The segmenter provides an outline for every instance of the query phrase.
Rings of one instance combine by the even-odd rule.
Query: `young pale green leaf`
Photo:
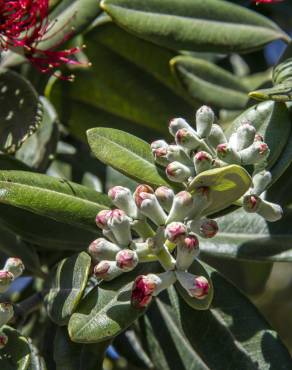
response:
[[[104,128],[94,128],[87,131],[88,141],[91,149],[98,159],[104,163],[114,168],[125,175],[139,182],[145,183],[157,187],[155,186],[167,185],[166,181],[160,174],[154,162],[153,156],[151,152],[150,145],[141,139],[120,130]]]
[[[176,282],[175,286],[179,294],[188,305],[193,308],[197,310],[205,310],[209,309],[210,306],[213,299],[214,291],[212,281],[207,270],[206,270],[201,262],[197,260],[195,260],[189,269],[188,272],[198,276],[203,276],[208,279],[208,280],[210,287],[208,294],[204,299],[197,299],[189,296],[185,289],[181,286],[179,282]]]
[[[291,101],[292,99],[292,79],[290,79],[270,88],[266,89],[261,89],[253,91],[249,93],[249,97],[250,97],[256,100],[262,101],[271,100],[277,102],[284,102]]]
[[[44,175],[19,171],[0,171],[0,203],[23,209],[41,216],[45,216],[54,220],[95,232],[96,231],[95,218],[96,214],[102,209],[109,208],[110,204],[108,197],[85,187],[65,180],[59,179]]]
[[[253,106],[248,109],[236,118],[233,123],[229,126],[228,133],[229,135],[240,126],[244,121],[250,121],[257,131],[268,145],[270,150],[270,154],[268,158],[268,167],[270,168],[274,165],[284,149],[287,143],[291,130],[291,126],[289,112],[285,104],[283,103],[278,103],[271,101],[266,101]]]
[[[182,50],[222,52],[241,52],[254,50],[276,39],[282,39],[289,42],[289,37],[284,33],[270,20],[254,12],[228,2],[212,0],[196,0],[192,1],[184,0],[150,0],[143,2],[136,0],[102,0],[101,6],[119,26],[141,38],[148,40],[171,49]]]
[[[110,345],[110,341],[105,341],[100,343],[94,344],[78,344],[71,341],[68,335],[66,327],[58,327],[56,335],[54,341],[54,358],[56,365],[56,370],[101,370],[104,358],[106,348]]]
[[[285,52],[282,57],[280,63],[274,67],[273,71],[273,75],[272,77],[274,85],[277,85],[282,83],[285,81],[291,80],[292,76],[292,57],[288,57],[290,51],[290,55],[291,53],[291,44],[290,44],[285,51]]]
[[[211,203],[204,211],[205,214],[211,214],[219,211],[229,206],[241,197],[249,188],[251,184],[251,178],[245,169],[237,165],[229,165],[221,168],[205,171],[196,176],[189,185],[188,190],[193,192],[202,187],[209,187]]]
[[[51,274],[48,286],[48,292],[45,298],[45,303],[48,314],[52,321],[53,321],[58,325],[65,325],[68,323],[69,319],[76,309],[87,283],[87,281],[91,264],[91,258],[87,253],[83,252],[79,254],[74,255],[59,262],[55,269]]]
[[[0,131],[0,150],[7,153],[14,153],[25,141],[29,136],[33,134],[40,124],[42,116],[42,107],[39,101],[38,95],[31,83],[20,75],[10,70],[2,69],[0,71],[0,89],[1,105],[2,107],[0,115],[1,122]]]
[[[228,72],[212,63],[205,60],[196,58],[189,56],[179,56],[171,59],[170,63],[171,69],[176,77],[178,82],[190,97],[196,102],[200,101],[200,102],[221,108],[230,109],[240,109],[244,107],[248,99],[246,86],[241,83],[240,79]]]
[[[94,288],[80,303],[76,312],[71,316],[68,327],[69,335],[73,342],[82,343],[96,343],[111,339],[123,331],[133,323],[145,311],[133,308],[130,301],[132,285],[136,276],[150,272],[155,272],[158,266],[149,263],[140,266],[131,273],[126,273],[120,277],[110,282],[104,282]]]

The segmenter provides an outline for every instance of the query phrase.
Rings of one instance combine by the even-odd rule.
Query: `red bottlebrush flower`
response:
[[[49,7],[48,0],[0,0],[0,46],[3,50],[23,48],[24,54],[32,64],[38,68],[42,73],[49,73],[65,64],[80,64],[71,57],[79,52],[80,48],[76,47],[65,50],[57,51],[53,49],[59,47],[61,43],[67,41],[70,35],[69,33],[61,42],[46,50],[42,50],[38,48],[38,44],[42,41],[51,27],[48,20]],[[73,76],[67,77],[61,77],[59,78],[70,80]]]

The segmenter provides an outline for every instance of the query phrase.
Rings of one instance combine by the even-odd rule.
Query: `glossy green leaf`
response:
[[[270,154],[268,158],[268,167],[270,168],[274,165],[284,149],[287,143],[291,130],[291,124],[288,109],[284,103],[276,103],[272,101],[266,101],[253,106],[238,116],[229,128],[228,133],[230,134],[240,126],[243,121],[250,121],[252,125],[256,128],[258,132],[264,139],[264,140],[268,145],[270,150]]]
[[[131,178],[140,182],[155,186],[167,185],[166,181],[160,174],[154,162],[153,156],[150,149],[150,145],[141,139],[120,130],[103,128],[96,128],[88,131],[87,135],[89,144],[93,152],[99,160]]]
[[[2,69],[0,71],[0,87],[1,105],[2,107],[0,116],[1,120],[0,137],[0,150],[7,153],[14,153],[23,143],[29,136],[33,134],[40,124],[42,115],[42,110],[37,93],[29,81],[20,75],[10,70]]]
[[[155,43],[172,49],[201,51],[224,52],[236,51],[240,52],[253,50],[261,47],[267,43],[276,39],[282,39],[288,41],[289,37],[285,34],[272,22],[268,19],[243,7],[236,6],[226,2],[213,0],[196,0],[192,1],[184,0],[148,0],[147,3],[136,0],[102,0],[101,6],[113,19],[118,25],[137,36]]]
[[[82,186],[68,181],[43,175],[26,172],[16,171],[0,171],[0,203],[5,204],[31,212],[41,216],[47,217],[57,221],[76,226],[92,231],[96,231],[95,218],[96,214],[102,209],[108,208],[110,204],[108,197],[104,195]]]
[[[290,44],[285,51],[285,52],[282,57],[279,64],[274,67],[273,72],[273,77],[272,75],[274,85],[277,85],[282,83],[285,81],[291,80],[292,76],[292,57],[286,57],[290,51],[291,54],[291,44]]]
[[[103,370],[102,366],[106,349],[110,343],[109,341],[105,341],[97,344],[81,344],[73,343],[68,336],[67,329],[59,327],[57,330],[56,336],[54,342],[54,358],[56,365],[56,370]]]
[[[199,102],[226,109],[240,109],[244,107],[248,99],[246,87],[241,82],[239,78],[212,63],[206,61],[206,60],[195,58],[188,56],[179,56],[174,58],[170,62],[171,68],[179,83],[186,92],[195,102]]]
[[[69,335],[72,341],[80,343],[96,343],[111,339],[123,331],[135,321],[144,311],[132,307],[130,301],[132,285],[136,276],[150,272],[155,272],[156,265],[152,266],[152,264],[148,263],[143,266],[140,266],[131,273],[126,273],[120,277],[110,282],[104,282],[94,288],[80,303],[77,311],[71,316],[68,327]]]
[[[271,100],[277,102],[284,102],[291,101],[292,99],[292,79],[287,81],[286,81],[267,89],[261,89],[254,91],[250,92],[249,95],[252,98],[256,100],[262,101]]]
[[[229,206],[241,197],[249,188],[251,184],[251,179],[248,173],[241,167],[237,165],[230,165],[222,168],[208,170],[201,173],[194,178],[190,184],[188,189],[193,192],[202,187],[208,187],[210,190],[210,194],[211,204],[204,211],[205,214],[212,214]]]
[[[175,286],[179,294],[189,306],[197,310],[205,310],[209,308],[211,303],[212,302],[214,293],[212,281],[209,275],[209,274],[200,261],[196,260],[195,260],[191,266],[188,271],[193,274],[199,276],[203,276],[207,278],[209,282],[210,288],[207,296],[203,299],[198,299],[190,297],[184,288],[183,289],[179,283],[180,282],[176,282]]]
[[[91,264],[91,258],[87,253],[83,252],[77,255],[74,255],[59,262],[51,275],[48,287],[49,291],[45,299],[46,307],[49,317],[58,325],[65,325],[68,323],[69,319],[76,309],[87,283],[87,281]]]

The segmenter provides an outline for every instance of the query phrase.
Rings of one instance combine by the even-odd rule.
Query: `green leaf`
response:
[[[281,83],[273,87],[266,89],[260,89],[249,93],[249,97],[250,97],[256,100],[262,101],[271,100],[277,102],[284,102],[291,101],[292,99],[292,79],[289,80]]]
[[[91,264],[91,258],[87,253],[83,252],[81,253],[62,260],[56,267],[50,276],[49,291],[45,298],[46,309],[50,318],[58,325],[65,325],[68,323],[69,319],[76,309],[87,283],[87,281]]]
[[[20,75],[10,70],[0,69],[0,87],[1,107],[2,107],[0,115],[1,122],[0,135],[0,150],[7,153],[14,153],[23,143],[38,127],[41,121],[42,113],[41,105],[39,102],[38,95],[31,83]]]
[[[17,171],[0,171],[0,203],[23,209],[41,216],[45,216],[54,220],[83,228],[94,232],[96,231],[95,218],[96,214],[102,209],[108,208],[110,204],[108,197],[80,185],[72,183],[68,181],[47,176],[33,173]]]
[[[101,6],[113,19],[118,25],[137,36],[168,48],[179,50],[222,52],[240,52],[249,51],[260,48],[264,45],[276,39],[282,39],[289,42],[289,37],[285,34],[272,22],[268,19],[242,7],[221,1],[211,0],[196,0],[192,1],[184,0],[166,0],[162,2],[157,0],[149,0],[145,3],[138,0],[102,0]]]
[[[87,131],[88,141],[91,149],[98,159],[104,163],[114,168],[125,175],[139,182],[145,183],[157,187],[155,186],[167,185],[167,183],[163,177],[161,177],[156,166],[151,152],[150,145],[141,139],[120,130],[103,128],[95,128]]]
[[[30,348],[26,338],[24,337],[14,329],[8,326],[4,326],[1,330],[8,336],[8,343],[1,351],[1,358],[0,362],[1,366],[1,369],[6,370],[25,370],[29,369],[29,366],[31,358]]]
[[[68,327],[69,335],[72,341],[80,343],[96,343],[111,339],[123,331],[133,323],[144,311],[133,308],[130,302],[131,292],[133,281],[136,276],[150,272],[155,272],[156,265],[148,263],[143,266],[140,266],[131,273],[126,273],[117,279],[110,282],[104,282],[94,288],[80,303],[76,312],[71,316]]]
[[[243,121],[250,121],[268,145],[270,150],[270,154],[268,158],[268,168],[270,168],[274,165],[284,149],[287,143],[291,130],[291,124],[288,109],[284,103],[276,103],[272,101],[266,101],[253,106],[238,116],[229,128],[228,133],[230,134],[240,126]]]
[[[104,368],[102,366],[106,349],[109,345],[111,341],[106,341],[96,344],[81,344],[73,343],[70,339],[67,332],[66,328],[58,327],[56,335],[54,342],[54,358],[56,365],[56,370],[101,370]]]
[[[212,63],[202,59],[195,58],[188,56],[179,56],[174,58],[170,62],[171,68],[179,83],[186,92],[195,102],[199,102],[226,109],[240,109],[244,107],[248,100],[246,87],[242,84],[240,80],[230,73]]]
[[[146,313],[146,321],[141,325],[142,331],[141,336],[145,338],[149,353],[154,364],[158,370],[169,370],[184,369],[189,370],[202,369],[223,370],[227,369],[248,370],[255,370],[275,367],[283,370],[290,367],[291,362],[289,353],[253,305],[235,288],[217,273],[213,272],[211,276],[214,286],[215,294],[211,310],[203,311],[194,310],[175,294],[174,289],[168,289],[168,296],[162,294]],[[164,363],[159,360],[163,355]]]
[[[230,165],[225,167],[204,171],[195,177],[190,184],[188,190],[193,192],[202,187],[208,187],[210,190],[210,194],[211,204],[204,211],[205,214],[212,214],[229,206],[241,197],[249,188],[251,184],[251,178],[245,169],[237,165]]]
[[[271,262],[284,262],[292,261],[292,250],[291,246],[292,238],[292,234],[288,225],[291,221],[291,212],[288,212],[282,220],[274,225],[267,223],[263,218],[256,214],[248,214],[241,209],[218,219],[219,232],[214,238],[206,239],[200,243],[200,249],[202,258],[210,256],[223,259],[227,258],[239,260]]]
[[[45,171],[50,163],[51,162],[51,158],[55,153],[59,136],[58,121],[57,115],[55,110],[51,103],[45,98],[41,97],[40,99],[42,103],[44,111],[42,121],[39,127],[35,133],[26,140],[22,146],[16,153],[15,157],[26,164],[26,165],[34,168],[40,171]]]
[[[190,297],[184,288],[177,282],[176,281],[175,286],[179,294],[189,306],[197,310],[204,310],[209,309],[211,302],[212,302],[214,293],[212,281],[207,270],[206,270],[201,262],[197,260],[195,260],[191,266],[188,271],[189,272],[195,275],[207,277],[210,287],[208,294],[204,299],[198,299]]]

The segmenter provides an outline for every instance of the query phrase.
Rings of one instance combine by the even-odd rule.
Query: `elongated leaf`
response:
[[[205,214],[211,214],[224,209],[229,206],[241,197],[249,188],[251,184],[251,179],[247,172],[241,167],[237,165],[229,165],[221,168],[205,171],[196,176],[189,185],[189,190],[194,191],[202,187],[209,187],[209,196],[211,200],[211,204],[204,211]]]
[[[109,202],[107,197],[82,186],[63,180],[50,177],[49,176],[18,171],[1,171],[0,176],[0,203],[23,209],[70,225],[74,225],[95,232],[96,228],[94,220],[97,213],[102,209],[108,208]]]
[[[137,275],[153,272],[157,269],[156,265],[147,263],[146,265],[140,266],[131,273],[127,273],[118,278],[110,282],[103,282],[92,290],[82,301],[79,305],[77,312],[71,316],[68,327],[69,335],[72,341],[80,343],[96,343],[111,339],[123,331],[137,319],[144,311],[132,307],[130,302],[131,292],[133,281]]]
[[[290,79],[270,88],[266,89],[262,89],[250,92],[249,95],[253,99],[261,101],[272,100],[276,102],[284,102],[291,101],[292,99],[292,79]]]
[[[61,261],[56,267],[51,275],[48,294],[47,294],[45,299],[47,312],[51,319],[58,325],[64,325],[68,323],[70,317],[74,312],[80,300],[87,283],[87,281],[91,264],[91,258],[87,253],[83,252],[77,255],[74,255]]]
[[[146,314],[146,323],[142,327],[146,333],[145,337],[148,345],[150,355],[158,370],[163,369],[205,369],[218,370],[230,368],[235,368],[239,370],[248,370],[270,368],[276,365],[280,369],[290,368],[290,357],[286,349],[277,337],[276,333],[272,331],[253,305],[245,298],[229,283],[217,273],[213,272],[211,276],[214,285],[215,293],[211,311],[199,311],[193,310],[178,297],[173,289],[169,289],[168,297],[163,295],[156,299],[156,304],[152,305]],[[158,361],[156,354],[160,352],[165,360],[164,364]]]
[[[104,368],[102,366],[104,357],[104,353],[110,342],[106,341],[96,344],[81,344],[73,343],[68,336],[66,328],[58,327],[56,335],[54,342],[54,359],[56,363],[56,370],[101,370]]]
[[[289,40],[288,36],[281,32],[276,25],[266,18],[244,8],[223,1],[209,0],[202,1],[198,0],[191,1],[185,0],[149,0],[145,3],[138,0],[133,1],[127,0],[103,0],[100,5],[113,19],[120,26],[140,37],[171,49],[186,50],[224,52],[237,51],[241,52],[256,49],[275,39]]]
[[[272,101],[266,101],[253,106],[237,117],[230,127],[228,133],[230,134],[245,121],[250,121],[251,123],[263,137],[265,142],[267,143],[270,149],[270,154],[268,158],[268,167],[270,168],[274,165],[284,149],[287,143],[291,130],[291,126],[288,109],[284,103],[276,103]]]
[[[167,183],[163,177],[161,177],[156,166],[150,149],[150,145],[141,139],[127,133],[115,129],[99,128],[88,130],[87,136],[91,149],[98,159],[114,168],[120,172],[137,181],[155,186],[167,185]]]
[[[9,153],[14,153],[22,144],[37,128],[41,122],[42,112],[41,104],[39,102],[38,95],[33,86],[24,78],[18,74],[12,71],[4,69],[0,69],[0,87],[1,105],[2,107],[0,116],[1,120],[0,135],[0,150]]]
[[[240,82],[240,80],[230,73],[212,63],[208,62],[204,60],[187,56],[179,56],[172,59],[170,63],[172,70],[182,87],[195,102],[199,101],[206,104],[227,109],[240,109],[244,107],[248,100],[246,87]]]

